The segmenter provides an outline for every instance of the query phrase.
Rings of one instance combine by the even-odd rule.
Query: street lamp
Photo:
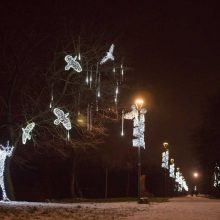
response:
[[[198,193],[197,194],[198,190],[197,192],[196,180],[193,182],[195,183],[194,190],[196,196]],[[197,179],[199,176],[198,172],[194,172],[193,175],[194,178]]]
[[[123,136],[124,135],[123,128],[124,119],[134,120],[133,121],[133,133],[134,139],[133,137],[132,143],[133,147],[137,147],[138,149],[138,201],[141,202],[141,188],[140,183],[141,185],[140,177],[141,179],[141,153],[140,149],[142,146],[145,150],[144,131],[145,133],[145,115],[147,111],[145,108],[142,108],[144,101],[141,99],[136,99],[135,101],[135,105],[132,105],[131,107],[132,111],[127,113],[122,112],[122,131],[121,135]]]
[[[140,181],[141,175],[141,152],[140,147],[141,147],[139,143],[138,150],[138,199],[140,202],[141,194],[141,188],[140,183],[141,185]],[[140,111],[142,107],[144,102],[143,101],[142,99],[136,99],[135,102],[136,107],[138,111],[138,124],[140,124]]]
[[[166,176],[167,171],[169,168],[169,153],[168,144],[169,143],[165,142],[163,144],[164,151],[163,149],[162,156],[162,168],[164,168],[164,196],[166,196],[166,190],[167,192],[166,188],[167,188],[166,184],[166,180],[167,176],[166,178],[167,174]]]

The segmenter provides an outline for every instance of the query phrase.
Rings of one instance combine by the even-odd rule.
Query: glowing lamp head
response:
[[[143,99],[136,99],[135,102],[136,107],[139,111],[142,107],[144,102]]]
[[[172,165],[174,163],[174,159],[171,158],[170,161]]]
[[[198,176],[199,176],[197,172],[194,172],[193,175],[196,179]]]
[[[163,145],[165,149],[168,147],[168,143],[166,142],[164,142]]]

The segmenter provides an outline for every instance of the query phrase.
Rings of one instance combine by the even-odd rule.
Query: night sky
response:
[[[186,176],[191,174],[192,170],[197,168],[197,161],[194,156],[193,145],[191,141],[191,136],[200,123],[203,105],[208,97],[219,89],[220,75],[220,64],[219,60],[220,54],[220,48],[219,11],[217,5],[208,2],[204,4],[200,2],[194,3],[190,1],[179,1],[175,2],[163,1],[72,1],[71,5],[66,2],[58,3],[51,1],[39,1],[35,4],[29,1],[25,3],[6,3],[2,5],[1,22],[1,32],[17,29],[17,37],[20,38],[20,33],[26,29],[31,29],[34,23],[42,23],[42,27],[38,31],[41,36],[46,36],[49,31],[54,31],[54,38],[63,34],[65,23],[69,23],[73,30],[78,31],[88,26],[88,30],[92,30],[98,34],[104,33],[110,37],[105,41],[110,44],[115,43],[116,47],[124,57],[124,64],[132,69],[125,74],[130,81],[134,80],[138,89],[136,93],[145,96],[146,106],[148,110],[146,126],[146,143],[147,149],[145,153],[147,159],[159,157],[163,141],[170,142],[171,152],[179,166],[183,169]],[[131,100],[127,100],[128,105],[133,103],[132,95]]]

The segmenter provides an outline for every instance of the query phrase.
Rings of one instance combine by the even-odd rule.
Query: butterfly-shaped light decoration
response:
[[[105,63],[109,60],[115,61],[114,60],[113,52],[114,48],[114,44],[112,44],[108,52],[106,52],[106,56],[104,56],[100,62],[101,65]]]
[[[82,72],[82,68],[80,64],[76,59],[77,59],[77,56],[74,57],[74,58],[70,55],[66,55],[65,58],[64,58],[67,63],[65,67],[65,70],[70,70],[68,69],[72,68],[77,72]]]
[[[25,144],[26,144],[27,139],[28,140],[31,140],[31,134],[30,134],[35,126],[35,123],[33,122],[31,123],[30,123],[25,127],[27,128],[22,128],[23,133],[22,134],[22,143]]]
[[[71,123],[69,117],[68,119],[69,113],[67,113],[65,114],[62,110],[58,108],[54,108],[54,110],[53,111],[57,118],[57,119],[54,120],[54,124],[57,125],[59,125],[61,122],[62,124],[65,128],[66,130],[70,130],[71,128]]]

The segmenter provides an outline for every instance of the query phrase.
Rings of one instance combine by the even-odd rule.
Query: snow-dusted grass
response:
[[[135,201],[127,202],[107,202],[103,203],[99,202],[68,203],[34,203],[20,202],[0,203],[0,220],[6,220],[12,219],[15,220],[29,219],[48,220],[57,219],[61,220],[65,219],[80,220],[102,220],[100,219],[109,220],[123,219],[132,220],[203,220],[220,220],[220,200],[204,198],[205,197],[181,197],[179,198],[173,198],[168,201],[170,202],[158,203],[152,202],[149,204],[139,204]]]

